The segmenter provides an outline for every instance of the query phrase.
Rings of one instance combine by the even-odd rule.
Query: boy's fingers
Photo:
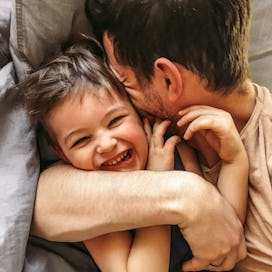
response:
[[[230,119],[232,119],[231,115],[227,112],[223,110],[207,106],[192,106],[179,112],[179,114],[181,117],[179,121],[177,122],[177,126],[181,127],[191,122],[196,119],[197,119],[201,116],[206,118],[210,118],[214,119],[219,118],[220,120],[222,119],[226,121]]]
[[[222,135],[228,135],[228,133],[232,128],[231,124],[225,119],[223,118],[216,117],[216,116],[211,118],[211,116],[201,116],[191,122],[188,126],[184,134],[184,139],[188,140],[189,139],[193,136],[195,132],[203,131],[205,130],[209,130],[213,132],[218,138]]]
[[[151,139],[154,145],[154,146],[159,147],[163,147],[164,143],[164,136],[171,122],[172,121],[166,120],[162,121],[156,120],[154,125],[153,128],[153,132],[152,137]]]
[[[156,129],[161,122],[161,120],[157,118],[155,118],[153,125],[153,130]]]
[[[169,120],[164,120],[162,121],[158,119],[157,118],[153,126],[153,133],[159,133],[164,135],[165,134],[167,129],[171,123],[171,121]]]
[[[174,152],[175,146],[179,143],[181,142],[181,138],[180,137],[175,135],[176,136],[172,136],[168,139],[167,140],[165,143],[165,148],[169,150],[170,152]]]
[[[148,141],[150,142],[152,134],[152,129],[149,121],[146,117],[143,121],[143,124],[144,130],[147,136]]]

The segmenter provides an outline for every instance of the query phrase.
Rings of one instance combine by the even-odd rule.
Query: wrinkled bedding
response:
[[[34,131],[30,126],[24,111],[20,106],[15,105],[15,101],[10,98],[7,98],[6,93],[16,80],[16,74],[15,69],[8,49],[10,17],[11,6],[9,1],[0,1],[0,61],[1,66],[0,75],[0,172],[0,209],[1,213],[0,222],[0,271],[21,271],[24,261],[24,253],[30,225],[32,207],[33,205],[36,185],[39,169],[39,162],[36,155],[36,148]]]
[[[33,62],[29,61],[22,52],[26,47],[26,34],[22,28],[18,29],[18,22],[24,18],[22,12],[29,1],[20,1],[0,0],[0,125],[0,186],[1,190],[0,197],[0,208],[1,212],[0,223],[0,272],[15,272],[24,271],[28,272],[41,271],[53,272],[58,271],[74,272],[79,271],[97,271],[91,259],[87,254],[85,249],[81,243],[67,244],[49,242],[35,237],[29,237],[29,232],[33,206],[40,165],[35,132],[31,126],[24,110],[15,98],[9,95],[10,89],[17,81],[21,79],[35,66],[42,61],[42,54]],[[73,18],[72,14],[76,8],[69,8],[68,1],[62,1],[71,15],[71,22]],[[33,15],[36,9],[40,9],[38,1],[32,1]],[[45,41],[41,41],[40,46],[36,52],[46,52],[46,48],[41,48]],[[48,7],[55,7],[55,1],[46,1]],[[62,35],[68,35],[71,29],[67,28],[66,34],[61,28]],[[58,39],[56,44],[61,43]],[[40,44],[36,41],[36,45]]]
[[[15,272],[23,271],[27,272],[40,271],[48,272],[63,271],[71,272],[80,271],[97,271],[86,251],[81,243],[53,243],[34,237],[28,238],[36,187],[40,168],[40,159],[37,146],[35,131],[30,125],[25,112],[18,102],[8,95],[10,89],[17,81],[22,79],[34,67],[38,67],[46,55],[68,37],[70,33],[79,31],[88,33],[90,30],[87,25],[82,10],[84,1],[37,0],[0,0],[0,7],[0,140],[0,208],[1,212],[0,221],[0,272]],[[272,5],[270,0],[255,0],[253,4],[253,18],[250,49],[250,69],[253,80],[272,89],[271,73],[272,69],[272,32],[271,28],[272,22]],[[45,148],[41,152],[42,158],[46,160],[48,156]]]
[[[272,0],[252,0],[252,17],[250,38],[249,49],[249,66],[252,80],[260,85],[267,86],[269,90],[272,90],[272,27]]]

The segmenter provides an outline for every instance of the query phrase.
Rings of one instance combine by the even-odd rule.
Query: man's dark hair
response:
[[[115,57],[121,64],[131,66],[135,73],[137,78],[150,80],[153,73],[153,64],[157,57],[165,57],[183,66],[194,73],[207,82],[207,87],[213,90],[224,91],[233,87],[248,77],[248,39],[250,16],[250,0],[86,0],[86,12],[97,36],[101,40],[103,32],[107,32],[113,41]]]

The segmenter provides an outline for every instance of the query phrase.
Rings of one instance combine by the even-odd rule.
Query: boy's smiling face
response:
[[[99,170],[130,171],[144,169],[146,164],[148,153],[148,142],[140,119],[127,98],[113,97],[105,95],[97,97],[87,92],[82,96],[74,95],[66,99],[52,110],[48,117],[48,124],[58,144],[54,148],[60,157],[67,162],[78,168],[86,170]]]

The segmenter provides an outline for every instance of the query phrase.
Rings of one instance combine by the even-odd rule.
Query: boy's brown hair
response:
[[[49,114],[54,108],[65,100],[73,95],[83,95],[87,92],[95,96],[101,96],[103,94],[110,96],[114,93],[125,98],[126,93],[123,87],[111,72],[107,65],[105,58],[103,49],[98,42],[91,38],[84,38],[64,51],[60,53],[47,63],[31,74],[17,86],[18,91],[23,95],[26,108],[31,120],[33,124],[41,125],[50,141],[54,141],[54,136],[47,123],[47,118]]]

